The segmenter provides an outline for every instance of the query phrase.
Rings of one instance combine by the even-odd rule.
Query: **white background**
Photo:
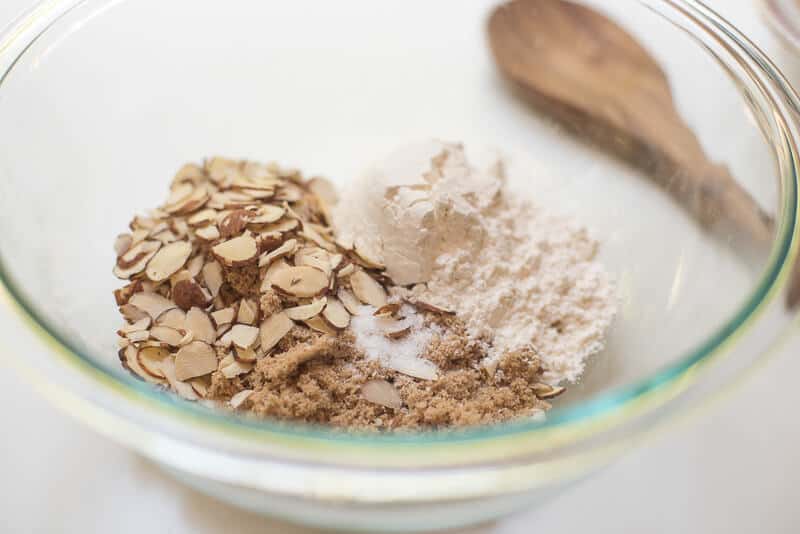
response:
[[[723,403],[706,411],[689,423],[624,458],[598,475],[539,508],[496,523],[464,531],[477,534],[580,533],[790,533],[800,532],[800,425],[798,419],[800,360],[796,355],[799,340]],[[61,415],[27,389],[15,376],[0,371],[0,423],[3,429],[0,441],[0,533],[219,533],[305,533],[309,530],[274,522],[228,507],[182,487],[146,461],[101,438]],[[782,48],[778,40],[769,33],[751,0],[707,0],[766,49],[794,81],[800,84],[800,57]],[[28,0],[0,0],[0,27],[32,3]],[[7,342],[13,335],[0,319],[0,333]]]

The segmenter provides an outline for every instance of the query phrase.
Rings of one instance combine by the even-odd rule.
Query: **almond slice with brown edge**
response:
[[[291,267],[289,265],[284,259],[278,259],[269,266],[266,271],[259,292],[264,293],[271,290],[275,279],[280,272]]]
[[[274,287],[287,294],[298,297],[314,297],[328,288],[328,277],[321,271],[312,267],[306,266],[287,267],[276,273],[272,281]]]
[[[249,389],[246,389],[239,392],[232,396],[228,402],[229,406],[233,409],[237,409],[255,392]]]
[[[538,398],[543,399],[551,399],[556,397],[560,395],[566,391],[566,388],[558,386],[553,386],[546,384],[541,383],[537,383],[532,386],[532,390]]]
[[[138,350],[132,344],[120,351],[120,359],[126,368],[139,378],[150,383],[157,384],[163,384],[164,380],[156,377],[144,370],[139,363],[138,356]]]
[[[126,324],[121,327],[116,333],[120,336],[126,337],[130,334],[134,332],[145,331],[149,328],[151,321],[150,316],[146,316],[130,324]]]
[[[221,334],[219,330],[217,333],[217,339],[214,344],[215,346],[223,348],[227,348],[231,346],[233,342],[232,339],[232,326],[228,326]]]
[[[334,336],[338,335],[338,331],[332,327],[324,320],[319,316],[317,316],[303,322],[312,329],[316,331]]]
[[[211,344],[217,339],[216,330],[209,315],[204,311],[197,307],[191,307],[186,314],[185,328],[193,333],[194,339]]]
[[[169,384],[176,393],[181,397],[188,400],[197,400],[197,396],[190,384],[182,381],[177,378],[177,366],[175,358],[167,358],[162,361],[161,368]]]
[[[188,259],[192,251],[192,246],[189,242],[183,241],[177,241],[162,247],[153,257],[148,264],[146,269],[146,273],[149,279],[155,282],[160,282],[165,280],[180,270],[184,265]]]
[[[438,367],[433,363],[420,357],[391,357],[386,366],[389,368],[405,375],[425,380],[436,380],[438,376]]]
[[[177,306],[186,311],[193,307],[206,308],[211,300],[211,295],[204,290],[196,281],[192,279],[179,281],[173,289],[172,296]]]
[[[355,271],[355,265],[352,263],[348,263],[348,264],[340,268],[337,273],[337,277],[342,278],[352,275]]]
[[[195,228],[206,226],[211,223],[216,222],[217,216],[217,211],[213,209],[207,208],[194,213],[186,221],[189,226]]]
[[[208,394],[211,384],[210,376],[202,376],[204,377],[199,377],[189,380],[188,383],[196,395],[201,398],[205,398]]]
[[[256,240],[250,235],[246,234],[221,243],[212,248],[212,252],[218,260],[230,267],[244,265],[256,260],[258,253],[258,248]]]
[[[165,210],[172,215],[187,215],[203,207],[209,199],[208,189],[203,185],[197,186],[189,197],[177,203],[170,206],[165,206]]]
[[[393,340],[397,340],[401,339],[409,334],[411,330],[411,326],[407,326],[394,330],[389,330],[385,332],[385,336]]]
[[[365,239],[361,239],[357,237],[354,243],[354,252],[365,267],[380,270],[385,269],[385,265],[379,252],[372,247]]]
[[[311,223],[303,224],[303,228],[300,233],[304,237],[315,243],[317,245],[332,252],[336,252],[336,246],[324,238],[318,231],[318,226]]]
[[[186,334],[186,331],[181,331],[165,326],[154,326],[150,331],[150,336],[157,340],[168,344],[174,347],[179,347]]]
[[[442,314],[449,315],[454,315],[457,313],[454,311],[445,309],[423,301],[418,300],[414,301],[408,301],[411,305],[420,310],[425,311]]]
[[[358,300],[353,294],[352,292],[344,288],[340,288],[337,293],[337,297],[342,303],[348,312],[352,315],[359,315],[359,311],[362,305]]]
[[[304,254],[299,257],[295,256],[295,265],[305,265],[316,268],[324,273],[329,278],[332,272],[329,260],[326,253],[324,257],[322,257],[318,254]]]
[[[190,182],[181,182],[174,185],[171,189],[170,194],[165,203],[165,208],[167,212],[170,212],[169,207],[178,205],[189,198],[195,190],[194,184]]]
[[[306,184],[307,188],[314,194],[330,206],[335,206],[339,200],[338,192],[332,182],[325,178],[321,177],[312,177]]]
[[[361,270],[357,270],[350,277],[351,286],[354,294],[363,303],[379,308],[385,305],[387,300],[387,295],[385,290],[381,285],[365,272]]]
[[[232,323],[236,316],[236,312],[233,307],[230,307],[215,311],[210,313],[211,317],[216,325],[219,326],[228,324]]]
[[[193,278],[197,277],[201,272],[205,264],[205,260],[204,255],[200,254],[189,260],[186,266],[186,270],[190,275]]]
[[[302,321],[307,320],[322,313],[327,303],[327,297],[322,297],[307,304],[285,309],[284,311],[289,318],[296,321]]]
[[[259,260],[259,268],[270,264],[276,259],[291,254],[295,251],[297,244],[297,239],[289,239],[277,248],[261,256]]]
[[[389,317],[395,314],[399,311],[402,306],[401,303],[396,302],[387,304],[377,309],[373,314],[376,317]]]
[[[119,258],[113,270],[113,274],[121,279],[126,279],[145,270],[149,262],[161,247],[161,243],[157,241],[143,241],[135,245]]]
[[[303,196],[303,191],[297,186],[293,184],[288,183],[284,183],[277,192],[275,196],[276,200],[288,202],[296,202],[300,200]]]
[[[243,348],[239,347],[234,344],[232,348],[232,354],[236,361],[243,363],[254,363],[257,359],[257,355],[255,351],[251,348]]]
[[[261,349],[264,351],[270,351],[291,329],[295,325],[285,312],[279,312],[272,315],[261,323],[260,329]]]
[[[217,296],[221,287],[224,282],[222,267],[215,261],[211,261],[204,266],[202,270],[203,279],[206,286],[213,297]]]
[[[322,317],[329,325],[338,330],[342,330],[348,326],[350,322],[350,315],[342,303],[335,297],[328,298],[327,304],[322,313]]]
[[[133,236],[130,234],[121,234],[116,237],[114,244],[114,249],[116,253],[117,257],[119,257],[126,253],[131,247],[133,244]]]
[[[215,351],[212,346],[207,343],[200,341],[194,341],[180,348],[175,357],[175,375],[178,380],[183,381],[192,378],[205,375],[217,370],[218,363]]]
[[[272,233],[274,232],[281,233],[289,232],[296,229],[300,224],[298,220],[293,218],[286,218],[282,220],[274,223],[258,226],[258,233]]]
[[[143,342],[149,339],[149,330],[143,330],[141,331],[135,331],[127,334],[126,336],[129,341],[133,343]]]
[[[129,303],[147,313],[152,319],[156,319],[165,311],[176,307],[176,303],[156,293],[146,292],[140,293],[136,293],[129,299]]]
[[[244,374],[248,373],[253,370],[254,364],[250,363],[239,362],[234,360],[232,363],[220,369],[221,374],[229,379]]]
[[[185,323],[186,315],[184,311],[176,307],[165,311],[157,317],[155,321],[157,325],[166,326],[178,330],[185,328]]]
[[[138,361],[142,369],[155,378],[166,378],[161,367],[163,360],[170,357],[170,352],[166,348],[154,347],[146,347],[140,349],[137,355]]]
[[[124,304],[118,308],[121,314],[128,322],[133,323],[144,318],[149,318],[146,312],[143,311],[136,307],[131,304]]]
[[[362,387],[361,390],[364,399],[372,403],[396,410],[402,408],[402,399],[396,388],[385,380],[376,379],[367,381]]]
[[[203,241],[210,242],[220,238],[221,235],[219,229],[214,225],[207,225],[209,226],[202,227],[195,230],[195,235]]]
[[[344,258],[343,254],[338,253],[330,255],[329,260],[329,264],[332,271],[335,271],[341,264]]]
[[[231,335],[231,339],[236,346],[243,348],[249,348],[254,346],[259,335],[260,329],[257,327],[241,324],[236,324],[232,326]]]
[[[253,217],[248,221],[252,224],[265,224],[274,223],[280,220],[285,215],[286,211],[283,207],[271,205],[264,205],[266,206],[261,206],[255,211]]]
[[[258,318],[258,307],[256,303],[249,299],[242,299],[239,306],[237,321],[240,323],[248,325],[252,325],[256,323]]]

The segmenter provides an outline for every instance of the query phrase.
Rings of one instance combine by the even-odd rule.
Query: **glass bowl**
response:
[[[3,358],[58,406],[100,432],[150,458],[200,490],[251,510],[324,527],[395,531],[451,527],[491,519],[550,496],[613,460],[645,437],[693,412],[742,376],[792,333],[791,276],[797,244],[797,97],[769,60],[733,27],[699,2],[688,0],[592,1],[638,38],[666,70],[679,113],[693,129],[710,158],[727,168],[775,220],[774,237],[767,243],[745,244],[734,229],[704,228],[641,171],[620,162],[536,114],[507,87],[493,65],[485,37],[485,21],[494,1],[380,3],[355,0],[316,2],[48,0],[18,19],[0,38],[0,272],[14,340],[4,340]],[[133,213],[158,204],[173,173],[183,162],[216,155],[278,161],[343,182],[397,145],[429,136],[462,141],[468,146],[498,147],[511,156],[513,187],[542,204],[577,215],[602,238],[601,257],[617,281],[621,308],[603,353],[594,358],[583,381],[559,399],[545,421],[528,420],[467,430],[392,434],[349,434],[311,426],[232,417],[154,390],[124,373],[116,359],[112,242]]]

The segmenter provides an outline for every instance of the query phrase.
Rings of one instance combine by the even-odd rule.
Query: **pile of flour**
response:
[[[608,275],[596,258],[598,243],[585,228],[572,219],[547,213],[544,209],[507,194],[502,162],[497,161],[484,170],[471,166],[461,145],[431,141],[402,149],[373,168],[352,185],[333,214],[338,234],[358,240],[386,265],[386,272],[399,286],[392,291],[398,297],[420,300],[455,312],[465,322],[471,338],[485,344],[488,362],[514,350],[533,345],[542,360],[545,380],[553,384],[578,380],[590,355],[602,349],[604,336],[616,312],[616,295]]]

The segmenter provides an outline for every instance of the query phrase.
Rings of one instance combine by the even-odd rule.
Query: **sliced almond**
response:
[[[165,326],[155,326],[150,329],[150,336],[157,340],[172,346],[177,347],[181,345],[181,342],[186,334],[186,331],[181,331]]]
[[[325,250],[317,247],[312,248],[306,248],[302,249],[295,254],[295,265],[305,265],[316,268],[324,273],[328,277],[331,275],[332,271],[330,264],[330,256]]]
[[[275,280],[279,273],[284,270],[290,268],[289,264],[283,259],[278,259],[270,265],[265,273],[260,290],[263,294],[271,289]]]
[[[189,380],[188,383],[196,395],[201,398],[205,398],[208,394],[211,384],[210,376],[202,376],[204,377],[199,377]]]
[[[194,339],[205,342],[209,344],[214,343],[217,337],[215,328],[209,315],[204,311],[197,307],[191,307],[186,314],[185,324],[185,328],[193,333]]]
[[[338,270],[337,277],[343,278],[352,275],[355,271],[355,264],[349,263]]]
[[[246,234],[221,243],[213,247],[212,251],[216,258],[229,266],[235,266],[244,265],[253,261],[258,257],[258,247],[256,241],[252,236]]]
[[[117,264],[114,268],[114,275],[121,279],[126,279],[145,270],[148,264],[161,247],[161,243],[157,241],[143,241],[131,247],[125,254],[118,258]]]
[[[411,326],[407,326],[398,329],[385,331],[385,335],[390,339],[395,340],[401,339],[409,334],[411,330]]]
[[[123,366],[131,372],[137,377],[145,381],[156,384],[163,384],[164,380],[156,377],[144,370],[139,363],[138,358],[138,350],[132,345],[130,345],[118,353]]]
[[[154,320],[160,316],[165,311],[176,307],[176,303],[156,293],[146,292],[140,293],[136,293],[129,299],[129,303],[148,314]]]
[[[258,338],[259,334],[259,328],[257,327],[241,324],[236,324],[232,326],[231,335],[231,339],[236,346],[243,348],[249,348],[253,346]]]
[[[335,271],[341,264],[344,258],[343,254],[338,253],[330,255],[329,260],[329,264],[332,271]]]
[[[296,321],[302,321],[307,320],[322,313],[327,303],[327,297],[322,297],[307,304],[285,309],[284,311],[289,318]]]
[[[132,245],[136,245],[146,239],[149,235],[149,230],[142,228],[133,230],[132,234]],[[132,227],[133,229],[133,224]]]
[[[346,328],[350,322],[350,314],[342,303],[336,297],[332,297],[327,299],[327,304],[321,315],[327,323],[334,328],[340,330]]]
[[[293,218],[287,218],[271,224],[267,224],[258,226],[258,233],[282,233],[289,232],[296,229],[300,224],[298,220]]]
[[[220,368],[220,372],[227,378],[233,378],[240,375],[248,373],[253,370],[254,364],[236,361],[235,360],[230,364],[224,367]]]
[[[269,351],[291,330],[294,325],[293,321],[289,317],[285,312],[279,312],[272,315],[263,322],[260,327],[260,331],[261,349],[265,351]]]
[[[176,392],[182,398],[189,400],[197,400],[197,396],[190,384],[182,381],[177,378],[177,366],[175,358],[165,358],[161,364],[161,369],[165,376],[169,384]]]
[[[216,297],[224,281],[222,268],[215,260],[205,265],[202,270],[203,279],[206,286],[213,297]]]
[[[132,295],[143,290],[143,284],[141,280],[136,280],[114,291],[115,302],[120,306],[127,304]]]
[[[195,235],[199,238],[207,242],[210,242],[220,238],[221,235],[219,229],[214,225],[207,225],[207,226],[199,228],[195,230]]]
[[[396,410],[402,408],[402,399],[399,393],[395,387],[387,381],[378,379],[374,379],[367,382],[363,385],[361,391],[364,399],[372,403]]]
[[[136,321],[132,323],[123,325],[117,332],[118,335],[125,337],[134,332],[143,331],[147,330],[151,324],[151,320],[149,316],[145,316]]]
[[[236,361],[244,363],[254,363],[257,359],[257,355],[255,351],[251,348],[243,348],[239,347],[234,344],[232,348],[232,354]]]
[[[293,253],[297,245],[297,239],[289,239],[277,248],[261,256],[259,260],[259,266],[262,267],[270,264],[276,259]]]
[[[205,263],[205,259],[202,254],[196,256],[189,261],[186,266],[186,270],[192,278],[196,277],[201,273]]]
[[[335,240],[336,245],[344,250],[349,251],[353,250],[354,246],[354,238],[350,235],[345,236],[338,236]]]
[[[114,245],[114,249],[116,253],[117,257],[119,257],[126,253],[131,247],[133,244],[133,236],[130,234],[119,234],[115,240]]]
[[[311,328],[316,331],[334,336],[338,335],[338,331],[332,327],[324,320],[319,316],[317,316],[303,322]]]
[[[210,344],[200,341],[193,341],[179,350],[176,355],[175,360],[175,375],[178,380],[182,381],[192,378],[205,375],[217,370],[218,363],[216,353]]]
[[[166,202],[166,206],[173,206],[178,204],[189,198],[196,188],[192,182],[181,182],[174,185]]]
[[[330,206],[334,206],[339,202],[339,197],[336,188],[330,180],[322,177],[313,177],[306,184],[310,191]]]
[[[216,222],[217,215],[217,211],[213,209],[208,208],[199,211],[190,216],[186,221],[189,226],[196,228],[207,226],[208,224]]]
[[[265,224],[274,223],[280,220],[287,211],[282,207],[273,205],[265,205],[259,207],[254,213],[249,222],[252,224]]]
[[[133,343],[143,342],[149,339],[149,330],[143,330],[139,331],[129,332],[126,336],[129,341]]]
[[[230,347],[233,343],[232,338],[232,326],[228,326],[221,334],[219,330],[217,333],[217,339],[214,344],[215,346],[219,347],[226,348]]]
[[[385,265],[379,252],[372,247],[365,239],[361,239],[357,237],[354,243],[354,251],[357,256],[365,267],[376,269],[385,269]]]
[[[361,307],[361,304],[351,291],[344,288],[340,288],[337,293],[337,297],[342,303],[348,312],[352,315],[358,315]]]
[[[402,306],[401,303],[396,302],[394,303],[389,303],[377,309],[373,314],[374,316],[379,317],[389,317],[395,314],[399,311]]]
[[[219,326],[232,323],[236,316],[236,312],[233,307],[229,307],[219,310],[215,311],[210,314],[215,324]]]
[[[192,246],[189,242],[183,241],[177,241],[164,246],[156,253],[147,265],[146,273],[149,279],[155,282],[160,282],[165,280],[182,268],[188,259],[192,251]]]
[[[457,313],[454,311],[445,309],[423,301],[417,300],[409,302],[411,305],[420,310],[436,313],[448,315],[454,315]]]
[[[252,325],[256,323],[258,316],[258,307],[256,303],[249,299],[242,299],[239,306],[237,321],[240,323],[248,325]]]
[[[169,351],[165,348],[150,347],[146,347],[139,350],[137,355],[138,361],[142,369],[155,378],[166,378],[161,367],[163,360],[171,356]]]
[[[532,390],[538,398],[543,399],[551,399],[556,397],[560,395],[566,391],[566,388],[558,386],[554,386],[546,384],[541,383],[532,385]]]
[[[193,307],[206,308],[210,302],[211,296],[193,279],[179,281],[173,289],[172,296],[176,304],[182,309],[187,311]]]
[[[206,187],[202,185],[192,186],[191,194],[176,202],[164,206],[165,211],[174,215],[185,215],[193,212],[203,207],[203,206],[209,199],[209,195]]]
[[[322,272],[317,269],[307,266],[295,266],[280,270],[274,277],[272,281],[273,285],[283,292],[298,297],[310,297],[318,295],[328,287],[328,277]]]
[[[303,191],[297,186],[293,184],[289,183],[283,183],[282,185],[275,195],[275,199],[277,200],[289,202],[296,202],[300,200],[303,196]]]
[[[300,233],[304,237],[315,243],[317,245],[332,252],[336,252],[336,248],[334,244],[325,239],[318,231],[318,226],[310,223],[302,225],[304,226]]]
[[[169,327],[178,330],[185,328],[185,323],[186,315],[184,311],[177,307],[166,310],[156,318],[155,324]]]
[[[366,304],[379,308],[385,305],[387,300],[387,295],[385,290],[381,285],[365,272],[361,270],[358,270],[351,275],[350,280],[353,292],[360,301]]]
[[[402,358],[394,357],[389,359],[387,367],[398,372],[409,376],[426,380],[436,380],[438,377],[438,367],[433,363],[428,360],[420,358]]]
[[[140,320],[144,318],[149,318],[148,314],[140,309],[133,305],[128,303],[123,305],[119,307],[119,310],[122,315],[128,322],[133,323]]]
[[[246,389],[239,392],[232,396],[228,402],[230,407],[234,409],[237,409],[253,394],[254,390]]]

